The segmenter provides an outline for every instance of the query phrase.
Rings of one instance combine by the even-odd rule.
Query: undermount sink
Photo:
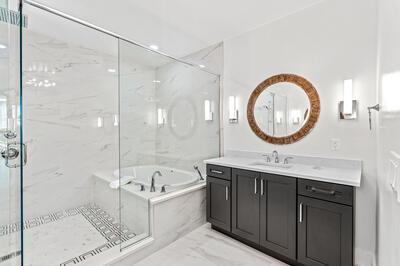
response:
[[[264,162],[258,161],[260,162],[253,162],[248,165],[255,166],[260,166],[271,167],[278,168],[289,169],[294,165],[288,164],[278,163]]]

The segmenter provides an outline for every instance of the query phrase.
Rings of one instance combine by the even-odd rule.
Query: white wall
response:
[[[376,0],[356,0],[352,1],[338,0],[336,1],[325,1],[315,6],[238,36],[225,41],[224,46],[225,59],[224,64],[224,103],[227,103],[229,95],[236,95],[239,99],[239,124],[228,124],[227,109],[224,110],[224,132],[225,150],[236,149],[269,152],[275,149],[282,153],[287,153],[363,159],[363,171],[362,186],[356,192],[355,254],[357,265],[372,265],[375,248],[375,183],[376,177],[375,132],[369,132],[366,107],[375,103],[376,67]],[[245,117],[248,98],[253,89],[262,81],[270,76],[280,73],[293,73],[306,77],[317,89],[321,99],[321,115],[315,128],[307,137],[297,143],[285,146],[274,146],[259,139],[251,130]],[[338,121],[338,102],[343,98],[342,89],[343,79],[353,78],[355,99],[359,101],[359,118],[355,121]],[[333,137],[341,140],[341,148],[337,151],[331,151],[330,141]]]
[[[398,138],[400,135],[400,53],[399,49],[400,45],[400,2],[395,0],[379,0],[379,7],[378,68],[378,76],[379,80],[378,87],[379,101],[382,105],[383,109],[379,114],[378,149],[379,158],[378,163],[378,243],[377,247],[378,255],[378,265],[383,266],[391,266],[400,265],[400,203],[395,200],[396,196],[389,185],[389,180],[387,177],[388,168],[389,152],[393,151],[400,154],[400,142]],[[387,79],[389,74],[389,79],[394,78],[394,82],[387,83],[383,80]],[[376,113],[372,114],[376,117]]]

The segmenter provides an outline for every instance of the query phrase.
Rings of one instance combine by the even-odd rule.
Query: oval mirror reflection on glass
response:
[[[298,141],[309,133],[315,125],[318,119],[320,111],[320,104],[318,92],[312,84],[302,77],[291,74],[280,74],[269,78],[258,85],[251,95],[248,103],[247,114],[250,127],[257,136],[270,143],[277,144],[289,144]]]

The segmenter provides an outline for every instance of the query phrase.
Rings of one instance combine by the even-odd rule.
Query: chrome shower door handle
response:
[[[20,167],[20,163],[12,163],[12,161],[15,161],[19,156],[23,156],[22,159],[22,163],[24,167],[27,163],[27,149],[26,144],[17,142],[9,142],[4,145],[4,149],[0,151],[1,157],[5,159],[5,165],[9,168],[16,168]],[[22,153],[20,150],[22,147]]]

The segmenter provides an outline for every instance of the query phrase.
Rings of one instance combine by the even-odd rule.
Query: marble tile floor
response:
[[[122,226],[112,217],[106,212],[94,204],[87,204],[85,205],[32,219],[26,220],[24,224],[24,255],[25,265],[33,266],[56,265],[62,266],[66,265],[85,264],[90,265],[90,258],[100,254],[114,247],[118,248],[119,244],[128,240],[134,237],[135,233],[131,232],[126,226]],[[19,232],[19,226],[16,224],[0,226],[0,251],[6,247],[1,247],[2,243],[1,238]],[[8,261],[4,261],[4,265],[12,265],[13,261],[19,258],[12,258]]]
[[[288,265],[239,242],[223,234],[211,229],[210,224],[206,224],[190,233],[185,236],[137,263],[136,266],[151,266],[155,265],[160,266],[231,266],[233,265],[238,266],[286,266]]]

